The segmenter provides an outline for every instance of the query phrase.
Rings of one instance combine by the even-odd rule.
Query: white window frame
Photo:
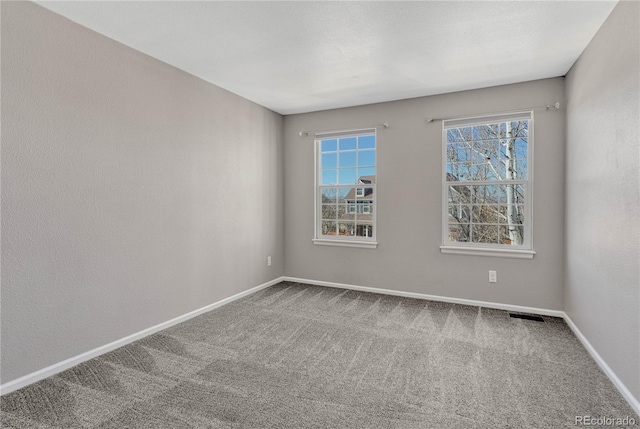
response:
[[[442,242],[440,248],[442,253],[485,256],[494,256],[527,259],[533,258],[535,254],[533,247],[533,174],[534,122],[533,111],[532,111],[454,119],[443,121],[442,140]],[[447,130],[491,123],[500,123],[520,120],[528,120],[527,157],[527,179],[525,180],[447,181]],[[486,243],[458,242],[449,240],[449,187],[454,184],[458,186],[473,185],[506,185],[513,184],[522,185],[525,190],[524,204],[525,208],[523,235],[523,245],[514,245]]]
[[[355,196],[358,197],[364,197],[364,188],[356,188]]]
[[[377,201],[378,197],[376,189],[378,178],[377,164],[378,160],[378,136],[375,128],[336,131],[315,134],[314,145],[314,235],[312,242],[316,245],[376,249],[378,244],[376,239],[377,231]],[[374,166],[376,179],[374,184],[360,184],[357,177],[354,184],[344,185],[333,184],[329,185],[322,185],[321,178],[322,170],[321,159],[321,140],[336,139],[364,136],[373,135],[375,139],[375,159]],[[336,188],[351,189],[356,188],[356,196],[360,188],[364,196],[364,188],[373,188],[375,197],[369,207],[369,213],[373,212],[370,230],[373,235],[369,237],[353,236],[334,236],[322,235],[322,190],[326,188]],[[345,211],[349,212],[352,204],[357,215],[357,202],[346,204]]]

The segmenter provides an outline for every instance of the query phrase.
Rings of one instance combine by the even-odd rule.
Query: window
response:
[[[374,248],[378,245],[375,240],[376,222],[376,129],[367,129],[343,132],[316,134],[315,139],[316,161],[315,229],[314,244]]]
[[[347,208],[347,213],[352,214],[356,213],[363,214],[371,214],[371,204],[367,201],[357,201],[355,204],[351,202],[348,203]]]
[[[444,253],[487,254],[525,258],[533,258],[531,223],[531,185],[533,137],[532,128],[532,112],[475,118],[443,121],[444,168],[443,189],[443,244],[441,248]]]

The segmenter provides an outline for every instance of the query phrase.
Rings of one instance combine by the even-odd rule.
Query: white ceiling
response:
[[[71,2],[37,2],[47,8],[93,30],[282,114],[291,114],[423,96],[565,75],[616,5],[617,1],[431,1],[415,2],[393,1],[367,2],[338,1],[232,2],[208,1],[130,1],[108,2],[99,1]]]

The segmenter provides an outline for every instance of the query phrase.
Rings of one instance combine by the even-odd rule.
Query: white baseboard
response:
[[[354,290],[397,296],[458,304],[474,306],[511,311],[522,313],[529,313],[563,318],[565,314],[563,311],[538,308],[507,304],[448,297],[418,293],[376,288],[329,282],[289,277],[285,276],[283,280],[294,282],[305,283],[315,285]]]
[[[618,377],[578,328],[569,316],[565,313],[564,319],[573,332],[603,371],[636,413],[640,416],[640,401],[635,397]]]
[[[640,403],[617,376],[577,327],[568,315],[563,311],[553,310],[531,307],[473,300],[447,297],[417,293],[375,288],[369,287],[290,277],[285,276],[282,280],[315,285],[377,293],[398,296],[436,301],[498,309],[517,312],[543,315],[563,318],[576,336],[610,380],[637,414],[640,415]]]
[[[56,374],[88,360],[165,329],[276,284],[282,281],[286,281],[390,295],[467,305],[563,318],[576,336],[604,372],[638,415],[640,415],[640,403],[617,376],[586,338],[567,314],[562,311],[466,299],[384,289],[283,276],[275,279],[245,291],[206,306],[170,320],[115,341],[6,383],[0,386],[0,395],[6,394]]]
[[[34,372],[0,385],[0,395],[4,395],[33,383],[54,375],[88,360],[160,331],[234,301],[259,291],[263,289],[283,281],[283,276],[275,279],[193,311],[164,322],[102,346],[44,368]]]

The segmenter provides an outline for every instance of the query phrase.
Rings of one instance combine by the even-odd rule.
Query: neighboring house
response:
[[[346,225],[349,225],[351,230],[343,232],[347,235],[366,237],[371,237],[373,230],[373,206],[375,195],[375,191],[373,187],[366,187],[366,185],[375,184],[375,176],[361,176],[357,182],[356,187],[351,189],[345,198],[346,208],[346,212],[340,219],[347,222]],[[357,185],[363,185],[362,187]]]

